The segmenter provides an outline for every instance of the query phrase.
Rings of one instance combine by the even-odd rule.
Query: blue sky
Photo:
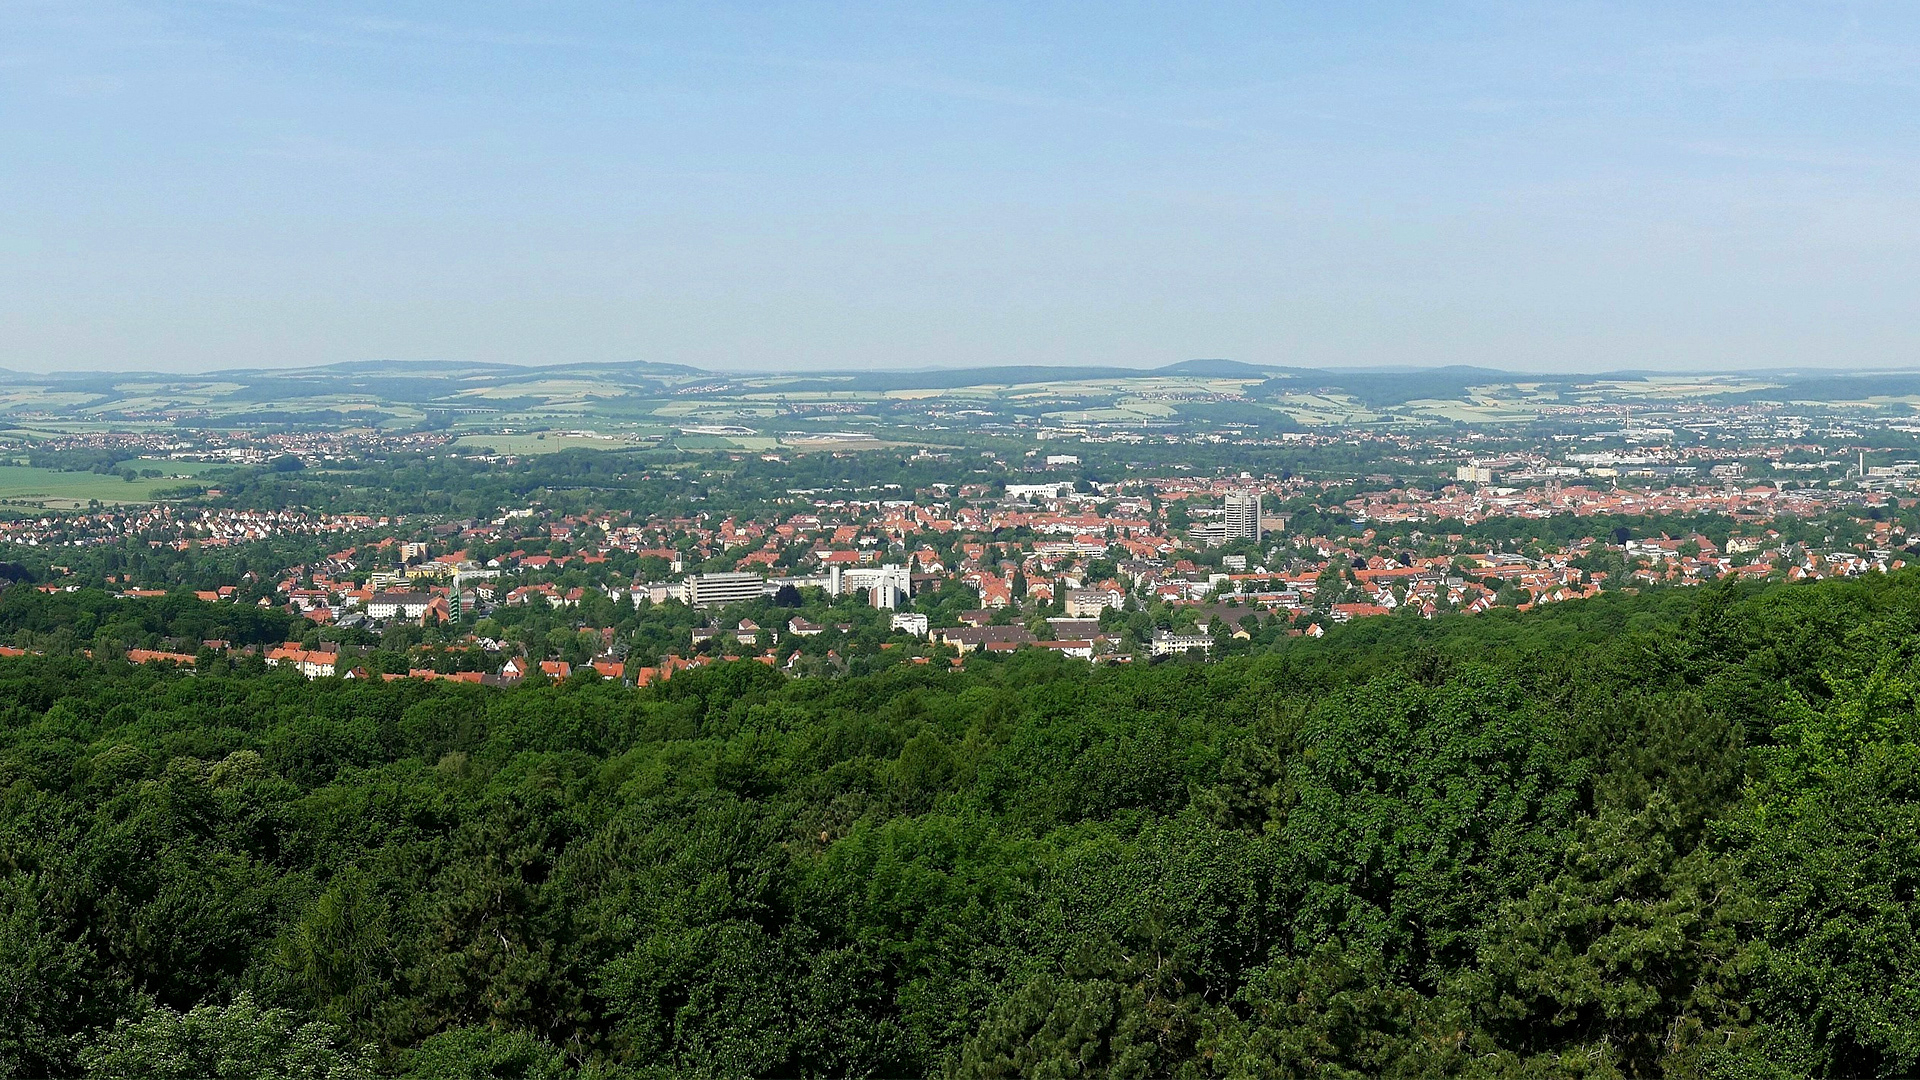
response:
[[[520,362],[646,359],[732,369],[818,370],[1043,362],[1153,365],[1201,356],[1314,366],[1476,364],[1523,370],[1910,366],[1920,359],[1920,5],[1909,3],[965,4],[167,3],[12,0],[0,6],[0,367],[194,370],[398,357]]]

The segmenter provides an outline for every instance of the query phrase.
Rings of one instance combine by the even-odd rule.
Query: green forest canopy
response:
[[[308,681],[284,672],[193,675],[65,654],[0,663],[0,1076],[1425,1076],[1899,1076],[1920,1069],[1920,716],[1915,707],[1920,573],[1743,591],[1733,586],[1599,598],[1522,614],[1365,622],[1269,655],[1202,664],[1101,668],[1035,653],[970,663],[964,674],[908,667],[855,678],[790,680],[757,663],[721,664],[641,692],[587,680],[501,691],[468,685]]]

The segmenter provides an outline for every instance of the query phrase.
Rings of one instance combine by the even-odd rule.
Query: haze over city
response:
[[[1047,5],[797,5],[28,3],[0,9],[0,368],[194,371],[410,358],[522,363],[637,360],[776,372],[1031,363],[1154,366],[1196,357],[1322,367],[1469,364],[1524,371],[1908,367],[1914,355],[1916,57],[1920,11],[1906,4]]]

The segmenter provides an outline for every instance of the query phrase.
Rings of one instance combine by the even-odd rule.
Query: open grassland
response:
[[[1480,425],[1533,421],[1541,415],[1541,409],[1533,403],[1518,401],[1502,401],[1484,397],[1477,397],[1471,400],[1420,399],[1408,402],[1405,407],[1408,412],[1426,418]]]
[[[1325,426],[1356,423],[1373,423],[1383,419],[1380,414],[1368,408],[1355,399],[1344,395],[1297,393],[1287,393],[1273,403],[1275,407],[1298,423],[1308,426]]]
[[[154,501],[155,492],[192,482],[182,476],[197,477],[210,471],[229,467],[219,463],[161,461],[129,461],[122,466],[135,469],[156,468],[168,475],[157,478],[141,478],[129,481],[115,475],[86,472],[67,472],[24,465],[0,465],[0,499],[58,509],[81,507],[95,500],[107,505]]]
[[[1597,401],[1626,399],[1680,401],[1727,394],[1779,388],[1781,383],[1740,376],[1651,376],[1637,379],[1601,380],[1577,385],[1575,395],[1583,399]]]
[[[553,453],[574,448],[606,451],[642,448],[657,445],[664,428],[651,431],[583,434],[554,432],[503,434],[477,434],[461,435],[453,444],[465,449],[487,450],[495,453],[520,455]]]

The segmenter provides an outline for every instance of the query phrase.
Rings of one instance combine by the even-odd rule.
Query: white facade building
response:
[[[1246,539],[1257,541],[1261,539],[1261,495],[1257,492],[1229,492],[1225,497],[1225,506],[1223,515],[1224,535],[1227,541]]]
[[[1150,643],[1152,656],[1167,656],[1195,650],[1206,651],[1212,646],[1212,637],[1202,634],[1175,634],[1159,630],[1152,637]]]
[[[766,594],[766,580],[754,573],[715,573],[688,576],[681,584],[681,600],[689,606],[714,606],[756,599]]]
[[[878,567],[865,567],[848,569],[838,572],[839,586],[833,595],[840,595],[847,591],[871,590],[871,603],[875,608],[892,609],[897,607],[911,596],[912,587],[911,572],[907,567],[899,565],[885,565]]]
[[[408,592],[403,593],[383,592],[372,595],[368,600],[366,609],[369,617],[379,619],[399,617],[413,619],[422,618],[434,600],[432,594]]]

